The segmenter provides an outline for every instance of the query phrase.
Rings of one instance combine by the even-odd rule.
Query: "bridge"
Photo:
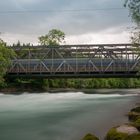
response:
[[[64,78],[80,78],[103,77],[139,77],[140,65],[140,48],[139,50],[140,45],[134,46],[131,44],[95,44],[93,45],[72,45],[50,46],[32,46],[12,47],[16,53],[16,57],[12,60],[12,64],[9,68],[7,73],[9,77],[27,77],[34,78],[32,77],[57,78],[61,77]]]

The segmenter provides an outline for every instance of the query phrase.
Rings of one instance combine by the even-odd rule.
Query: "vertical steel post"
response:
[[[101,51],[101,71],[103,74],[103,50],[104,46],[102,46]]]
[[[78,47],[76,45],[76,56],[75,54],[76,59],[75,57],[76,63],[76,69],[75,73],[77,74],[78,70],[77,59],[77,49]]]
[[[126,44],[125,49],[127,50],[125,51],[126,59],[126,72],[130,71],[128,69],[128,52],[127,54],[128,49],[126,48],[128,48]]]
[[[54,71],[54,48],[52,48],[54,47],[50,48],[52,53],[51,52],[52,57],[51,58],[52,62],[51,69],[51,73],[55,72]]]
[[[28,68],[27,73],[30,73],[31,71],[31,56],[30,47],[28,50]]]

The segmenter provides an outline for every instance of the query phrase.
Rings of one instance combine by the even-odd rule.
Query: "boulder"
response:
[[[96,135],[89,134],[88,134],[81,140],[98,140],[100,139],[95,136]]]
[[[130,135],[124,140],[140,140],[140,134],[135,134],[134,135]]]
[[[132,123],[133,125],[134,126],[140,131],[140,117],[139,117]]]
[[[140,116],[140,107],[139,106],[132,109],[131,110],[128,114],[128,117],[130,121],[136,121]]]
[[[131,108],[131,112],[135,112],[140,113],[140,106],[136,107],[132,109]]]
[[[133,126],[124,124],[125,125],[122,125],[116,128],[116,130],[117,132],[124,133],[128,135],[137,134],[139,134],[138,130],[134,127]]]
[[[110,129],[106,136],[105,140],[140,140],[139,137],[140,139],[140,134],[138,130],[133,126],[132,126],[125,124],[117,127],[113,127],[115,128]]]
[[[129,120],[132,121],[132,122],[137,120],[138,118],[139,116],[140,118],[140,113],[134,112],[129,112],[128,115]]]

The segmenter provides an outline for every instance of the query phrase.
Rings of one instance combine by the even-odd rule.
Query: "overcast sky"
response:
[[[46,34],[49,30],[54,28],[62,30],[66,33],[66,44],[81,44],[86,43],[90,44],[103,43],[126,43],[130,41],[129,36],[129,32],[128,28],[132,26],[131,18],[129,17],[129,13],[127,9],[113,9],[116,8],[123,8],[124,0],[4,0],[0,2],[0,32],[2,33],[0,37],[4,39],[6,42],[11,43],[17,42],[19,40],[26,43],[30,42],[35,44],[38,43],[38,36]]]

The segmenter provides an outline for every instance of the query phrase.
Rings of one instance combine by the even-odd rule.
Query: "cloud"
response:
[[[111,28],[107,30],[102,31],[98,33],[90,33],[75,35],[66,35],[66,44],[104,44],[117,43],[115,44],[122,43],[129,43],[130,41],[130,35],[128,31],[127,30],[123,30],[122,31],[123,27],[118,27],[116,28]],[[17,34],[5,33],[2,38],[3,40],[7,40],[7,43],[10,44],[17,42],[19,39],[21,42],[22,43],[31,43],[35,45],[38,44],[38,36],[40,35],[28,34]]]
[[[1,37],[5,42],[6,40],[7,44],[12,45],[13,43],[17,43],[19,41],[22,43],[31,43],[35,45],[38,44],[38,37],[35,35],[29,34],[31,35],[22,34],[8,33],[4,33],[2,37]]]
[[[114,34],[118,35],[125,31],[127,27],[131,24],[130,18],[128,16],[128,10],[103,10],[107,8],[123,7],[123,1],[121,0],[114,1],[114,0],[85,0],[5,0],[0,3],[0,7],[1,11],[26,11],[31,10],[35,11],[46,10],[46,12],[12,13],[0,13],[0,20],[1,18],[0,27],[0,31],[6,34],[2,36],[7,40],[10,40],[7,38],[11,38],[11,43],[14,40],[18,40],[26,41],[26,39],[29,41],[34,42],[38,36],[46,34],[49,30],[53,28],[57,28],[62,30],[69,36],[81,36],[81,34],[90,35],[98,35],[103,33],[108,34]],[[84,9],[84,11],[64,11],[67,10],[77,10]],[[86,9],[93,9],[93,10],[87,12]],[[50,9],[53,12],[49,12]]]
[[[100,34],[96,33],[87,34],[79,35],[68,36],[66,39],[67,44],[113,44],[117,43],[115,44],[124,43],[130,43],[130,36],[128,32],[123,32],[121,33],[114,34],[104,33]]]
[[[37,3],[39,1],[37,0],[14,0],[15,2],[20,3],[28,3],[26,4],[31,3]]]

